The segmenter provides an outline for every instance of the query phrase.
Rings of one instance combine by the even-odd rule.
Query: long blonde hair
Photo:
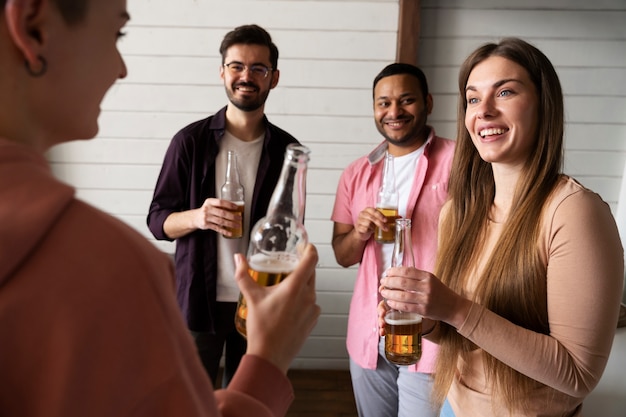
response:
[[[466,109],[465,89],[470,73],[477,64],[492,56],[499,56],[512,61],[526,69],[537,91],[538,101],[538,121],[535,150],[529,158],[516,188],[512,207],[501,236],[479,279],[479,283],[474,294],[474,301],[518,325],[545,334],[549,332],[546,295],[546,267],[538,257],[537,244],[542,208],[561,175],[563,156],[563,99],[559,79],[549,59],[535,47],[518,38],[506,38],[497,44],[491,43],[483,45],[471,54],[462,65],[459,76],[458,132],[449,188],[451,204],[442,224],[436,274],[449,287],[462,294],[468,277],[481,252],[489,212],[495,196],[495,185],[491,165],[481,159],[464,124]],[[526,408],[528,392],[539,383],[514,370],[488,354],[484,352],[487,376],[493,382],[495,399],[510,410]],[[441,347],[436,367],[434,397],[436,402],[442,403],[453,380],[459,355],[463,356],[476,347],[451,327],[441,322]]]

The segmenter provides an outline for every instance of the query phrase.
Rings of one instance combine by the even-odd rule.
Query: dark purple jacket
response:
[[[163,231],[164,220],[172,213],[201,207],[206,198],[217,197],[215,186],[215,161],[225,129],[225,107],[214,115],[186,126],[174,136],[166,153],[147,218],[148,227],[157,240],[171,240]],[[175,257],[177,298],[184,317],[190,329],[196,331],[214,331],[217,273],[217,232],[197,230],[177,240]],[[290,143],[299,143],[293,136],[272,124],[265,118],[266,131],[252,199],[251,216],[251,226],[266,214],[268,204],[281,172],[286,147]]]

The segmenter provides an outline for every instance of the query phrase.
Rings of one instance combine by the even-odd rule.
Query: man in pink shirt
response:
[[[381,183],[384,157],[387,152],[394,156],[396,182],[399,194],[399,216],[412,220],[413,249],[416,267],[432,271],[436,256],[438,219],[440,210],[447,197],[448,181],[454,150],[454,141],[435,136],[434,129],[426,124],[433,103],[424,74],[419,68],[409,64],[396,63],[387,66],[377,75],[373,83],[374,115],[377,128],[385,140],[368,155],[360,158],[347,167],[340,178],[332,218],[334,225],[332,244],[337,262],[345,268],[360,263],[350,308],[347,335],[347,345],[353,386],[359,417],[400,416],[438,416],[438,410],[432,409],[430,401],[431,375],[437,350],[436,345],[424,340],[422,344],[422,357],[418,363],[407,367],[394,365],[384,357],[384,340],[379,338],[377,307],[380,300],[378,290],[380,277],[389,266],[393,244],[383,244],[375,242],[373,234],[375,227],[387,228],[384,217],[375,207],[377,194]]]

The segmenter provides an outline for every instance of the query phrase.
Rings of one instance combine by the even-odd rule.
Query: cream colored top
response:
[[[265,132],[259,137],[252,141],[244,141],[234,136],[226,130],[222,139],[218,156],[216,160],[216,177],[215,182],[216,190],[220,190],[224,182],[227,164],[227,158],[228,150],[234,150],[237,155],[238,170],[241,183],[244,189],[243,237],[238,239],[228,239],[217,233],[217,251],[219,262],[217,262],[217,276],[216,301],[221,302],[237,302],[240,291],[234,279],[235,271],[235,265],[233,259],[234,253],[241,253],[246,254],[248,250],[250,231],[253,224],[250,225],[252,200],[260,158],[262,151]]]
[[[538,244],[541,257],[547,264],[547,303],[550,334],[544,335],[518,326],[475,303],[458,332],[481,348],[470,354],[468,363],[459,358],[457,374],[449,393],[448,398],[457,417],[500,417],[508,415],[491,396],[491,383],[486,380],[481,349],[525,375],[539,382],[530,402],[532,410],[527,414],[515,413],[511,416],[582,416],[582,402],[599,381],[608,359],[616,326],[624,276],[623,252],[614,219],[607,204],[596,194],[586,189],[570,178],[564,176],[547,205],[542,218],[541,235]],[[478,266],[479,272],[491,252],[502,230],[502,224],[490,223],[488,231],[487,248]],[[468,291],[473,292],[474,285]]]

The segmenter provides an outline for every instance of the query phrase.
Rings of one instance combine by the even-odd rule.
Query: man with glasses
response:
[[[266,214],[267,206],[280,174],[287,145],[298,142],[292,135],[270,123],[264,113],[264,106],[269,93],[279,82],[278,50],[267,31],[256,25],[244,25],[236,28],[225,35],[219,50],[222,57],[220,72],[229,103],[215,114],[186,126],[174,136],[166,153],[147,218],[148,227],[158,240],[176,240],[175,259],[177,298],[208,374],[215,385],[223,351],[225,364],[222,387],[228,384],[246,350],[246,340],[236,332],[234,318],[239,291],[233,278],[234,272],[233,253],[247,253],[250,227]],[[224,182],[229,149],[237,152],[240,180],[244,188],[244,214],[242,218],[233,212],[237,205],[220,198],[219,191]],[[230,229],[238,226],[243,221],[243,239],[230,239]]]

